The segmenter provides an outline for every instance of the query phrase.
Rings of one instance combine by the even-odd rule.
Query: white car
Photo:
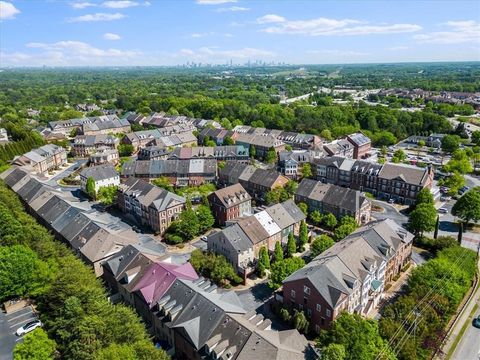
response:
[[[205,236],[201,236],[200,239],[203,241],[207,241],[208,240],[207,236],[203,235]]]
[[[43,325],[40,320],[34,320],[30,322],[19,328],[16,332],[17,337],[18,336],[21,336],[26,334]]]
[[[438,211],[439,213],[446,214],[448,213],[448,209],[446,208],[439,208]]]

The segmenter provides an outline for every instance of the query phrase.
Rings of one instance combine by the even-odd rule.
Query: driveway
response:
[[[30,306],[14,312],[8,315],[2,311],[0,311],[0,360],[9,360],[13,359],[13,350],[17,342],[22,341],[22,338],[15,335],[16,330],[30,321],[37,318],[33,312]]]
[[[243,290],[236,291],[236,293],[240,299],[242,304],[247,311],[255,310],[259,310],[270,297],[272,296],[273,292],[268,286],[268,279],[267,279],[247,289]]]
[[[398,223],[399,225],[404,226],[408,223],[408,217],[402,213],[397,210],[394,206],[383,201],[377,200],[372,200],[372,204],[382,207],[385,210],[382,212],[372,212],[372,217],[378,220],[391,219]]]

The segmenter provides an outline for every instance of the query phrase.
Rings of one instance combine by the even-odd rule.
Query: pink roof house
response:
[[[192,265],[188,262],[182,265],[176,265],[168,263],[160,263],[152,263],[143,276],[134,287],[132,292],[137,291],[141,294],[151,309],[155,304],[165,293],[169,288],[177,279],[190,280],[195,280],[199,278]]]

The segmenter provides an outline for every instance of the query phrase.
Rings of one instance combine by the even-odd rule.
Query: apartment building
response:
[[[120,142],[119,138],[112,135],[97,134],[99,135],[81,135],[76,137],[72,142],[72,152],[74,156],[81,157],[86,157],[95,153],[100,149],[108,148],[109,149],[115,150]]]
[[[89,157],[89,162],[91,166],[96,166],[100,165],[109,164],[116,165],[119,161],[119,154],[118,150],[109,148],[107,147],[100,147],[102,148],[98,148],[96,152]]]
[[[295,272],[283,281],[283,290],[281,295],[277,296],[283,302],[283,306],[303,310],[309,320],[312,331],[318,332],[329,327],[342,311],[365,315],[378,306],[379,302],[383,297],[385,286],[410,260],[413,235],[401,227],[392,220],[387,219],[369,223],[335,244],[331,248],[319,255],[303,268]]]
[[[93,117],[89,117],[66,120],[56,121],[49,122],[49,126],[52,131],[56,133],[61,133],[68,136],[75,128],[79,134],[86,135],[109,134],[127,133],[131,131],[130,123],[124,118],[120,119],[118,116],[113,114],[114,115],[105,115]]]
[[[198,147],[190,147],[176,148],[169,154],[168,159],[215,159],[219,161],[237,161],[248,162],[250,161],[249,152],[249,148],[241,145],[232,145],[228,146],[222,146],[208,147],[204,146]]]
[[[140,179],[131,178],[119,186],[117,196],[117,204],[123,213],[130,215],[137,221],[143,225],[149,226],[155,233],[163,234],[174,220],[176,220],[185,207],[186,199],[180,196],[150,184]]]
[[[52,144],[48,144],[32,150],[20,156],[14,157],[13,163],[14,165],[23,166],[27,168],[31,171],[37,174],[46,174],[47,172],[57,168],[67,163],[67,151],[62,147]]]
[[[230,186],[220,189],[210,194],[208,198],[211,210],[215,218],[215,221],[218,226],[225,226],[227,222],[237,218],[253,214],[251,203],[251,196],[246,191],[241,184],[235,184]]]
[[[302,170],[304,164],[313,162],[314,160],[322,157],[326,154],[321,150],[289,150],[281,151],[279,154],[278,170],[284,175],[289,178],[295,180],[303,176]]]
[[[95,191],[97,194],[101,187],[116,186],[120,185],[120,176],[112,165],[104,165],[86,168],[79,173],[81,185],[82,190],[86,192],[86,186],[89,178],[93,179],[95,186]]]
[[[194,134],[190,131],[180,133],[166,136],[160,131],[157,129],[149,130],[139,131],[128,134],[122,139],[122,143],[132,145],[135,151],[148,146],[156,146],[165,148],[183,146],[193,146],[197,145],[197,139]]]

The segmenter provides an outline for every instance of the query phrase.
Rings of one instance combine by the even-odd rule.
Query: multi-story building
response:
[[[347,136],[347,140],[354,146],[353,153],[353,159],[364,159],[370,155],[371,147],[371,140],[361,132],[356,132],[358,133],[351,134]]]
[[[229,221],[240,217],[247,216],[252,214],[251,199],[250,195],[244,189],[241,184],[236,184],[217,190],[208,196],[208,200],[217,225],[220,226],[224,226]]]
[[[215,182],[217,177],[217,161],[214,159],[192,159],[190,160],[140,160],[127,162],[122,166],[121,176],[124,178],[136,177],[150,180],[162,177],[167,177],[173,186],[195,186],[207,183]]]
[[[369,222],[371,217],[371,201],[363,195],[359,191],[330,184],[326,184],[316,180],[308,179],[303,179],[299,185],[295,194],[295,203],[306,203],[310,212],[316,210],[323,214],[332,213],[339,220],[345,216],[351,216],[360,224],[365,224]]]
[[[277,154],[280,152],[285,150],[285,143],[281,140],[273,136],[267,135],[262,135],[242,133],[235,133],[233,137],[235,144],[243,146],[250,149],[251,147],[255,147],[255,157],[262,159],[266,157],[269,150],[274,149]]]
[[[166,160],[171,151],[168,149],[164,147],[154,146],[146,146],[148,147],[141,148],[138,152],[137,159],[140,160]]]
[[[400,269],[410,261],[413,235],[389,219],[369,223],[335,244],[329,249],[319,255],[303,268],[295,272],[283,281],[283,293],[278,297],[283,302],[283,306],[296,308],[304,311],[310,323],[311,330],[318,332],[329,327],[342,311],[352,313],[367,314],[378,305],[383,296],[386,283],[399,273]]]
[[[131,178],[118,187],[117,202],[120,209],[125,213],[130,215],[137,221],[143,225],[147,225],[157,233],[163,234],[173,221],[177,219],[179,215],[184,208],[186,202],[185,198],[150,184],[142,180]]]
[[[249,162],[250,160],[248,147],[245,147],[241,145],[229,145],[231,146],[199,147],[191,147],[175,148],[168,156],[169,159],[215,159],[221,161],[236,161]]]
[[[227,162],[223,168],[219,170],[218,179],[219,184],[224,185],[230,185],[240,183],[252,197],[262,200],[267,192],[279,187],[283,187],[288,183],[289,179],[278,172],[274,170],[269,170],[257,168],[251,165],[235,162]]]
[[[40,174],[44,174],[51,170],[55,169],[67,163],[67,153],[64,148],[53,144],[48,144],[35,149],[34,149],[22,155],[17,157],[13,160],[13,164],[15,165],[28,167],[33,172]]]
[[[116,165],[119,161],[119,154],[118,150],[109,148],[107,147],[103,147],[105,148],[98,148],[96,153],[90,155],[89,162],[91,166],[95,166],[107,164],[111,164]]]
[[[120,141],[116,136],[110,135],[99,134],[97,135],[81,135],[76,137],[72,142],[72,151],[75,156],[81,157],[85,157],[95,153],[101,148],[116,149]]]
[[[323,148],[328,156],[342,156],[348,158],[353,158],[354,154],[354,145],[346,139],[339,139],[333,141],[329,143],[324,143]]]
[[[368,192],[383,199],[392,199],[397,202],[405,204],[410,204],[414,203],[419,192],[424,188],[432,188],[434,172],[432,167],[421,168],[409,165],[388,163],[380,164],[359,160],[348,159],[343,157],[334,156],[314,160],[313,166],[315,169],[316,179],[323,182]]]
[[[197,145],[197,139],[193,133],[189,131],[167,136],[163,135],[157,128],[153,130],[149,130],[139,131],[128,134],[122,139],[122,143],[132,145],[135,151],[137,151],[141,148],[149,146],[157,146],[166,148],[170,147],[185,146],[193,146]]]
[[[238,219],[235,223],[219,232],[211,234],[207,239],[208,249],[212,251],[223,255],[244,278],[254,271],[256,262],[258,258],[260,249],[265,246],[269,251],[273,252],[276,243],[286,244],[290,233],[298,235],[301,222],[306,218],[302,211],[298,208],[292,200],[274,205],[256,214]]]
[[[72,130],[76,129],[81,134],[85,135],[110,134],[127,133],[131,131],[130,123],[124,118],[120,119],[117,115],[104,115],[100,116],[80,118],[67,120],[55,121],[49,122],[49,126],[52,131],[58,133],[62,133],[66,135],[70,134]]]
[[[296,180],[302,176],[302,170],[304,164],[313,162],[314,159],[320,158],[324,156],[324,152],[316,150],[293,150],[287,151],[287,150],[279,153],[279,158],[278,167],[280,172],[288,178]]]
[[[90,167],[82,170],[79,175],[81,184],[82,190],[86,191],[86,187],[88,179],[91,178],[94,180],[95,188],[95,192],[98,192],[101,187],[116,186],[120,185],[120,176],[112,165],[102,165],[100,166]]]

